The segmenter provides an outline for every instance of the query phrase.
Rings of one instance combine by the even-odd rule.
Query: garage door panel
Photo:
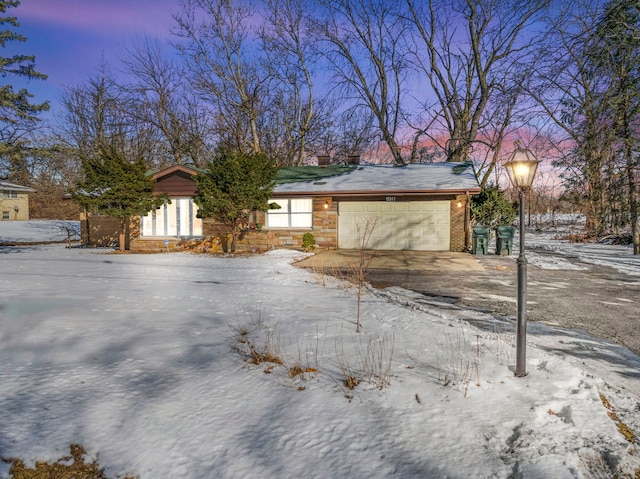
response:
[[[405,213],[409,211],[409,203],[401,202],[397,203],[384,203],[390,205],[389,210],[390,212],[397,213]]]
[[[375,218],[376,224],[368,244],[369,249],[404,250],[449,250],[450,238],[450,202],[446,201],[423,202],[340,202],[338,209],[338,247],[346,249],[353,249],[358,247],[357,224],[364,225],[368,219]]]

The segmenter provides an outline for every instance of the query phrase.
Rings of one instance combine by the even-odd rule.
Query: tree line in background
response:
[[[570,3],[551,0],[454,0],[448,3],[434,0],[178,0],[171,45],[147,39],[131,46],[121,65],[103,65],[94,75],[65,90],[62,108],[52,125],[38,121],[38,113],[47,109],[49,104],[33,104],[27,90],[16,92],[9,86],[0,88],[0,176],[54,195],[72,189],[83,177],[82,164],[112,149],[130,163],[141,162],[150,170],[181,163],[204,168],[224,151],[268,156],[279,166],[303,165],[326,153],[338,159],[354,154],[399,166],[416,162],[472,160],[481,186],[499,185],[502,162],[508,158],[516,139],[542,159],[551,159],[564,188],[564,197],[586,213],[588,233],[595,236],[630,227],[639,253],[637,217],[640,50],[640,0],[580,0]],[[33,56],[3,58],[2,74],[46,79],[35,70]],[[0,1],[2,45],[27,40],[14,31],[20,24],[6,12],[18,1]],[[549,196],[549,188],[541,182],[539,197]]]

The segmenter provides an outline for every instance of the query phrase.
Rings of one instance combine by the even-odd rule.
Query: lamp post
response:
[[[526,296],[527,274],[527,260],[525,254],[525,191],[530,188],[536,173],[539,160],[529,150],[517,147],[508,162],[504,165],[514,188],[519,189],[519,222],[520,242],[519,255],[517,261],[517,312],[516,335],[516,364],[515,377],[523,377],[527,375],[526,368]]]

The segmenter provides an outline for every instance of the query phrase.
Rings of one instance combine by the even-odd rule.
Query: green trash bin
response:
[[[496,255],[512,255],[514,232],[515,234],[515,228],[511,226],[501,226],[496,228]]]
[[[484,255],[488,254],[488,246],[490,229],[488,227],[478,226],[474,226],[472,234],[472,254],[477,255]]]

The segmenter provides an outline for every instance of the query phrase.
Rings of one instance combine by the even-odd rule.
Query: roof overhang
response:
[[[151,173],[151,177],[156,180],[160,178],[164,177],[177,172],[182,172],[193,176],[197,175],[200,171],[195,168],[183,165],[173,165],[173,166]]]
[[[374,191],[368,190],[341,191],[337,192],[327,191],[307,191],[289,192],[283,191],[279,192],[275,191],[272,194],[273,197],[311,196],[352,197],[361,197],[400,196],[424,196],[463,195],[472,195],[481,193],[481,189],[479,188],[462,189],[432,190],[378,190]]]
[[[31,188],[14,184],[6,182],[0,182],[0,189],[21,192],[34,192],[37,191]]]

